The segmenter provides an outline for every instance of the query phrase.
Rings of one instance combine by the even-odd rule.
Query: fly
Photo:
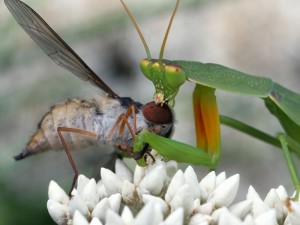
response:
[[[50,150],[60,150],[64,149],[66,153],[75,174],[70,192],[71,195],[79,174],[70,152],[71,149],[81,149],[89,146],[106,144],[115,146],[121,153],[138,159],[143,157],[150,149],[146,143],[142,154],[136,155],[133,152],[133,148],[135,136],[145,129],[165,137],[169,137],[173,129],[173,114],[170,108],[166,104],[160,105],[150,102],[144,105],[135,101],[129,97],[122,97],[117,94],[93,72],[90,68],[70,47],[34,10],[24,3],[18,0],[5,0],[5,4],[18,23],[39,46],[55,63],[69,71],[83,80],[88,81],[105,92],[107,96],[101,96],[92,100],[72,99],[57,104],[51,107],[50,111],[45,114],[41,120],[36,131],[31,138],[23,151],[14,157],[17,161],[30,156]]]

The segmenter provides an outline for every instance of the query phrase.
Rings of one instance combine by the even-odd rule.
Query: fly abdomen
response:
[[[14,157],[17,161],[31,155],[40,153],[51,149],[56,150],[60,150],[64,148],[59,137],[57,130],[58,127],[71,128],[82,130],[86,130],[90,131],[95,132],[95,126],[94,122],[95,118],[99,114],[99,110],[94,102],[94,101],[89,102],[84,100],[70,99],[71,100],[54,105],[49,112],[45,114],[38,126],[38,128],[31,138],[26,147],[20,154]],[[85,135],[72,132],[61,132],[70,150],[84,148],[96,144],[96,138]]]

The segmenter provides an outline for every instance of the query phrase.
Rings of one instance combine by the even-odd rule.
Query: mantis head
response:
[[[141,70],[146,77],[153,82],[155,89],[154,100],[156,104],[167,104],[171,107],[173,107],[175,103],[175,98],[178,92],[181,85],[185,82],[186,78],[185,72],[183,70],[179,65],[174,64],[173,65],[171,61],[163,59],[163,55],[165,46],[169,31],[179,3],[179,0],[177,0],[176,4],[166,31],[162,44],[160,52],[159,59],[152,59],[149,49],[145,40],[142,34],[133,17],[124,2],[120,0],[124,7],[131,20],[141,39],[148,57],[140,62]]]
[[[146,77],[154,83],[155,89],[154,100],[156,104],[162,104],[166,103],[170,106],[173,107],[175,103],[175,98],[178,92],[181,85],[185,82],[186,78],[185,72],[183,70],[179,65],[174,64],[170,61],[164,59],[161,63],[159,60],[153,60],[143,59],[140,63],[141,70]]]

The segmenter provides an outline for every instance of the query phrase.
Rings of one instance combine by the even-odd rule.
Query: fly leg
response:
[[[131,134],[133,139],[135,138],[137,131],[136,119],[136,115],[135,106],[133,105],[131,105],[128,109],[126,113],[125,114],[121,114],[117,119],[115,123],[111,129],[110,130],[108,136],[111,137],[112,137],[113,134],[118,125],[121,123],[118,134],[119,136],[123,134],[125,128],[125,124],[129,130],[129,131]],[[132,114],[133,120],[133,130],[129,123],[128,121],[128,117]]]
[[[108,136],[111,137],[115,131],[115,130],[120,123],[122,124],[120,125],[118,135],[122,135],[126,125],[133,139],[135,139],[137,133],[136,114],[135,106],[133,105],[131,105],[125,114],[121,114],[117,119],[115,123],[111,129]],[[150,156],[154,163],[155,161],[155,159],[148,150],[149,146],[150,145],[146,144],[141,152],[138,153],[140,154],[133,153],[133,157],[135,160],[139,160],[146,154]],[[128,120],[128,118],[131,114],[133,118],[133,130],[129,123]],[[122,149],[127,149],[125,148],[121,146]]]
[[[94,132],[89,131],[85,130],[78,129],[72,128],[62,127],[58,127],[57,130],[58,134],[68,158],[73,170],[75,175],[74,176],[71,188],[69,192],[69,197],[71,197],[71,194],[75,186],[79,174],[78,170],[76,166],[73,158],[70,151],[64,138],[62,132],[67,132],[80,134],[89,136],[93,137],[97,137],[97,134]]]

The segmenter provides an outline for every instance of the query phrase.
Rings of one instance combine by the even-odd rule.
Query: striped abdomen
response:
[[[97,132],[96,128],[97,124],[96,123],[97,117],[101,116],[101,112],[95,100],[89,101],[74,99],[69,100],[52,106],[49,112],[45,114],[38,126],[37,130],[31,138],[26,147],[19,155],[15,156],[16,160],[22,159],[30,155],[40,153],[52,149],[57,150],[64,149],[58,135],[57,128],[60,127],[74,128],[78,129],[91,131],[96,133]],[[97,143],[97,138],[79,134],[67,132],[63,132],[64,139],[65,139],[70,149],[80,149]]]

